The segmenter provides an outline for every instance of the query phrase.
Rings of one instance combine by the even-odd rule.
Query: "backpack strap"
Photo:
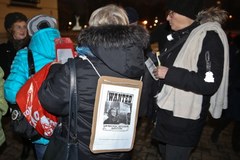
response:
[[[31,77],[34,73],[35,75],[35,70],[34,61],[32,53],[32,52],[28,47],[28,67],[29,77]]]

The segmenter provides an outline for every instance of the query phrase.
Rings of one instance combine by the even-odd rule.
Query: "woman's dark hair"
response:
[[[14,23],[19,21],[23,21],[27,22],[28,19],[27,18],[25,15],[19,12],[11,12],[13,13],[8,13],[5,17],[4,26],[7,32],[9,28],[11,28]]]

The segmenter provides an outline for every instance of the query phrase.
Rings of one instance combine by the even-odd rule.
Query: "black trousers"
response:
[[[237,152],[240,151],[240,121],[234,121],[233,119],[223,116],[218,120],[217,119],[217,124],[213,131],[211,136],[212,140],[212,141],[216,143],[218,139],[221,132],[231,123],[233,123],[232,138],[232,144],[233,150]]]
[[[186,147],[176,146],[168,144],[159,143],[159,150],[162,157],[162,160],[189,160],[190,155],[192,150],[193,150],[193,147]]]

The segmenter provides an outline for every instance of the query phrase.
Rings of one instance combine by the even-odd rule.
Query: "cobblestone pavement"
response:
[[[236,153],[232,150],[231,143],[231,135],[232,125],[230,125],[220,134],[219,140],[217,144],[212,143],[210,140],[210,135],[213,129],[213,124],[207,123],[205,127],[200,141],[198,147],[194,151],[191,156],[190,160],[240,160],[240,153]],[[151,139],[151,125],[149,125],[145,119],[139,126],[137,130],[136,139],[134,147],[132,151],[132,160],[162,160],[159,154],[155,144]],[[22,149],[22,145],[19,141],[17,137],[13,135],[9,126],[9,122],[5,116],[5,120],[3,122],[4,129],[7,137],[7,145],[5,148],[1,148],[0,153],[0,160],[20,160],[20,156]],[[35,160],[34,157],[33,151],[31,151],[29,157],[25,160]]]
[[[190,158],[190,160],[240,160],[240,152],[236,153],[232,150],[231,143],[231,138],[232,124],[231,124],[224,130],[222,132],[219,137],[218,143],[216,144],[212,143],[210,139],[211,133],[213,129],[214,123],[213,124],[214,121],[210,119],[206,125],[205,126],[202,134],[201,139],[197,147],[193,152]],[[147,124],[145,120],[138,129],[137,132],[135,144],[133,152],[133,156],[132,160],[161,160],[161,158],[158,152],[156,145],[152,140],[151,142],[151,125]]]

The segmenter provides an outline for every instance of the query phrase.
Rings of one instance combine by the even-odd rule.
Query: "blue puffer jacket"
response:
[[[35,70],[36,72],[40,70],[43,66],[52,61],[55,60],[56,56],[55,51],[55,46],[54,39],[60,37],[60,32],[56,29],[51,28],[48,28],[40,30],[34,34],[31,40],[29,45],[29,49],[32,50],[33,57],[34,61]],[[14,104],[16,103],[16,96],[18,91],[29,78],[28,67],[28,61],[27,57],[28,53],[28,49],[26,47],[25,49],[19,50],[16,55],[13,61],[11,68],[10,74],[7,78],[4,85],[5,98],[11,103]]]
[[[56,59],[55,46],[54,39],[59,38],[60,36],[60,32],[56,29],[51,28],[48,28],[40,30],[34,34],[31,40],[29,45],[29,49],[32,51],[34,62],[35,70],[36,72],[40,70],[43,66],[50,62],[51,62]],[[7,78],[4,85],[4,92],[6,100],[13,104],[17,103],[16,102],[16,97],[17,93],[29,78],[28,65],[28,61],[27,57],[28,53],[28,49],[26,47],[25,49],[19,50],[16,55],[14,59],[11,67],[10,74]],[[34,143],[43,144],[48,144],[49,140],[48,140],[44,138],[41,138],[36,141],[32,142]]]

